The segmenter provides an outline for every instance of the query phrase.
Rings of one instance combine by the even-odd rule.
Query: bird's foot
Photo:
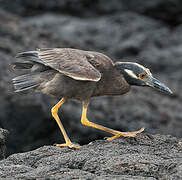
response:
[[[144,128],[141,128],[140,130],[132,132],[117,132],[119,133],[115,135],[115,136],[107,138],[108,142],[109,141],[113,140],[121,136],[126,137],[134,137],[138,134],[142,133],[144,130]]]
[[[56,147],[67,147],[71,149],[79,149],[81,146],[77,144],[73,144],[71,141],[70,143],[58,144],[56,144]]]

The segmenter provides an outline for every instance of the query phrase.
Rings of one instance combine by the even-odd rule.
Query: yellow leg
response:
[[[118,131],[108,128],[105,127],[94,123],[89,121],[87,118],[87,113],[88,101],[84,101],[83,104],[83,108],[82,112],[81,123],[85,125],[86,126],[95,128],[106,132],[110,133],[114,135],[113,137],[107,138],[107,140],[113,140],[121,136],[126,137],[134,137],[138,134],[144,131],[144,128],[142,128],[138,131],[132,132],[122,132]]]
[[[75,149],[77,149],[81,146],[73,144],[69,138],[61,122],[57,113],[58,113],[58,111],[59,107],[65,103],[67,101],[65,100],[67,99],[63,98],[51,109],[52,115],[56,121],[64,137],[66,143],[64,144],[58,144],[55,146],[60,147],[67,147]]]

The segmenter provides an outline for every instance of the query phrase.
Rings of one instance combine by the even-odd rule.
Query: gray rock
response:
[[[68,14],[73,16],[82,17],[92,17],[105,16],[113,14],[121,13],[130,11],[131,12],[136,12],[139,14],[143,14],[147,16],[151,17],[157,20],[162,21],[171,26],[176,26],[182,23],[182,18],[181,14],[182,10],[182,2],[179,0],[144,0],[146,1],[140,0],[135,1],[131,0],[114,0],[110,1],[100,0],[60,0],[62,1],[56,0],[52,0],[45,3],[44,0],[28,1],[30,0],[18,0],[14,1],[8,0],[0,0],[0,7],[12,13],[18,14],[22,16],[30,16],[34,15],[43,14],[46,12],[51,12],[59,14]]]
[[[154,135],[144,134],[145,135],[140,135],[135,138],[119,138],[110,142],[106,141],[96,141],[84,146],[77,150],[73,150],[66,148],[60,148],[52,146],[44,146],[38,149],[29,152],[14,154],[8,157],[7,159],[0,161],[0,179],[12,179],[10,178],[19,179],[96,179],[98,180],[117,179],[115,180],[124,179],[132,180],[137,179],[141,180],[170,179],[182,179],[181,167],[182,159],[181,161],[182,153],[182,140],[171,136]]]
[[[1,128],[0,129],[0,160],[4,159],[6,156],[6,143],[7,139],[8,131]]]

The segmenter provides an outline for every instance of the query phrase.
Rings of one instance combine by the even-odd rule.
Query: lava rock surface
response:
[[[7,154],[5,153],[7,152],[6,145],[8,133],[8,131],[4,129],[0,128],[0,160],[1,160],[5,158]]]
[[[15,179],[62,179],[66,180],[71,179],[86,179],[107,180],[111,179],[144,180],[171,179],[182,179],[182,158],[182,140],[171,136],[143,134],[133,138],[119,138],[113,141],[99,140],[83,146],[77,150],[73,150],[66,148],[61,148],[53,146],[44,146],[35,150],[23,153],[14,154],[8,157],[7,159],[0,161],[0,179],[11,179],[12,177]]]

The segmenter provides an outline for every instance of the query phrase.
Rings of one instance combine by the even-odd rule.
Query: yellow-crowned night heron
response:
[[[121,132],[90,122],[87,118],[87,106],[91,97],[107,95],[121,95],[127,93],[132,85],[141,86],[149,86],[171,94],[172,92],[169,88],[153,77],[150,70],[139,64],[130,62],[118,62],[114,63],[111,59],[102,53],[66,48],[54,48],[52,49],[42,49],[35,51],[24,52],[17,55],[18,61],[12,64],[13,69],[23,70],[27,73],[13,79],[13,83],[16,90],[18,92],[33,88],[46,94],[52,95],[62,99],[52,108],[52,115],[56,121],[65,139],[65,144],[59,144],[56,146],[63,147],[78,148],[80,145],[73,144],[66,133],[57,113],[60,106],[68,99],[76,99],[82,101],[83,105],[81,123],[87,126],[99,129],[115,135],[106,140],[112,140],[120,136],[133,137],[142,132],[145,128],[141,128],[139,131],[131,132]]]

